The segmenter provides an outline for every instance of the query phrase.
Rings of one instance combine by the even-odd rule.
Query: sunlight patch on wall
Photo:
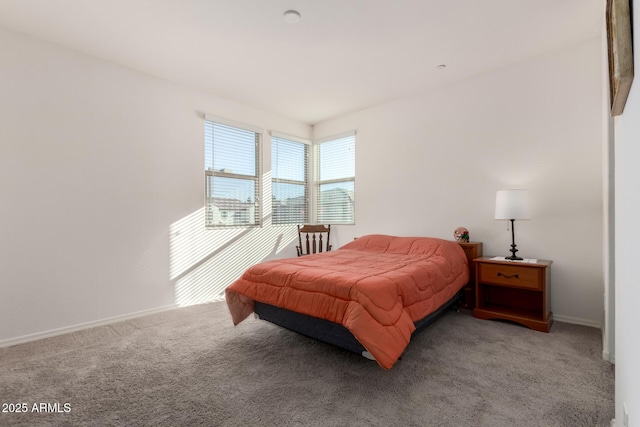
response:
[[[183,274],[195,265],[209,257],[212,253],[220,248],[224,244],[233,240],[247,230],[240,228],[234,228],[214,230],[209,230],[205,228],[205,207],[202,208],[174,223],[170,227],[169,235],[170,237],[170,279],[174,279]]]
[[[224,290],[249,267],[262,261],[266,258],[274,255],[297,238],[297,230],[294,225],[290,227],[267,227],[250,229],[238,238],[233,238],[223,245],[203,262],[177,279],[175,283],[176,303],[180,306],[195,304],[224,298]],[[290,255],[295,257],[295,252]]]
[[[177,305],[184,306],[223,299],[225,288],[242,275],[247,268],[268,258],[296,255],[295,250],[289,248],[290,254],[282,252],[290,244],[298,238],[296,225],[271,226],[271,173],[262,176],[263,194],[270,195],[263,200],[263,227],[212,229],[205,228],[205,211],[204,207],[170,225],[170,277],[175,283],[175,296]]]

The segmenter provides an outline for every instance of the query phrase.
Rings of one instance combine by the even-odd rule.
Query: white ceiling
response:
[[[604,13],[604,0],[0,0],[0,26],[21,32],[196,89],[281,114],[310,124],[467,77],[600,36]],[[303,18],[298,24],[286,24],[282,15],[288,9],[297,9]],[[438,64],[447,64],[446,70],[435,69]]]

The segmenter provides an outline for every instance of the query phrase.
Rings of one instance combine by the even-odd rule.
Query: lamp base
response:
[[[512,254],[511,256],[507,257],[505,257],[505,259],[512,260],[523,260],[523,258],[516,255],[516,253],[518,250],[516,248],[517,245],[516,245],[512,234],[512,243],[510,251]],[[513,221],[512,223],[512,232],[513,234]]]

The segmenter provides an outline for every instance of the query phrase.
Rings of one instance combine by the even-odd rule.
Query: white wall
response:
[[[603,226],[602,151],[603,138],[601,60],[601,44],[599,38],[589,42],[496,70],[437,90],[389,103],[320,123],[314,127],[314,139],[349,129],[357,129],[356,180],[356,226],[336,228],[336,244],[343,244],[355,236],[370,233],[435,236],[449,239],[457,225],[470,229],[471,240],[484,242],[485,255],[509,255],[511,237],[505,222],[493,220],[496,189],[525,188],[530,190],[533,206],[532,220],[516,222],[516,241],[522,257],[552,259],[552,309],[557,319],[601,327],[603,320]]]
[[[614,121],[610,114],[608,55],[608,48],[606,22],[605,16],[606,4],[602,3],[603,15],[601,45],[602,88],[603,148],[603,268],[604,290],[604,311],[605,319],[602,331],[603,339],[603,358],[615,364],[615,243],[615,180]]]
[[[0,31],[0,346],[44,335],[52,331],[139,312],[215,298],[227,284],[249,265],[276,253],[294,237],[292,228],[263,227],[259,229],[212,232],[203,230],[203,112],[276,131],[309,138],[312,130],[308,125],[219,98],[181,88],[161,80],[11,32]],[[264,182],[269,192],[270,139],[265,134]]]
[[[629,427],[640,426],[640,339],[638,328],[638,306],[640,299],[640,281],[636,264],[640,256],[638,242],[640,242],[640,228],[638,224],[640,217],[640,169],[638,165],[640,157],[640,87],[638,83],[640,64],[637,48],[634,60],[635,78],[622,115],[616,118],[615,129],[615,274],[616,281],[615,294],[615,348],[616,368],[615,372],[616,396],[616,426],[623,426],[623,404],[629,411]],[[633,22],[640,23],[640,4],[633,2]],[[634,46],[640,46],[640,31],[634,31]]]
[[[161,80],[0,29],[0,189],[2,196],[0,258],[0,345],[45,335],[49,332],[123,315],[215,298],[228,283],[249,265],[268,257],[285,256],[295,235],[291,226],[217,232],[203,230],[203,112],[289,134],[311,137],[310,126],[247,106],[182,88]],[[359,235],[376,232],[405,235],[429,235],[450,238],[454,228],[462,224],[470,229],[472,240],[485,241],[485,254],[507,255],[511,238],[505,223],[492,220],[496,189],[520,187],[530,188],[534,202],[534,220],[516,223],[516,238],[522,257],[552,259],[552,308],[557,318],[599,326],[602,321],[602,142],[600,43],[595,41],[507,67],[435,91],[389,103],[316,125],[313,136],[322,137],[357,128],[357,226],[336,228],[332,237],[335,248]],[[264,189],[269,192],[269,137],[265,134]]]

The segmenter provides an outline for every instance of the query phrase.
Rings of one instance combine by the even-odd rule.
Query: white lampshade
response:
[[[496,197],[495,220],[510,220],[512,219],[525,220],[530,219],[529,203],[527,190],[518,189],[514,190],[501,190],[497,191]]]

